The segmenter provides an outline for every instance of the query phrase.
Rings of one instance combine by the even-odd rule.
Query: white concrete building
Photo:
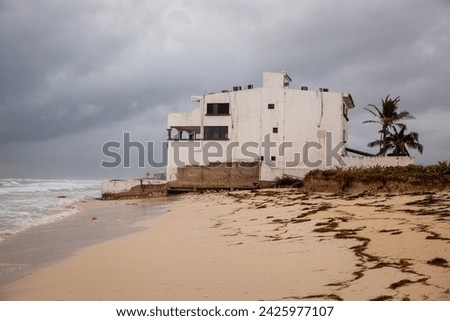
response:
[[[169,113],[167,127],[168,132],[167,181],[176,180],[178,167],[189,165],[206,165],[216,162],[229,162],[256,161],[260,162],[260,181],[271,181],[284,175],[302,177],[309,171],[315,168],[329,168],[337,166],[347,166],[346,160],[350,161],[352,167],[375,162],[362,157],[347,157],[345,146],[348,135],[348,111],[354,107],[352,96],[347,93],[331,92],[327,89],[311,90],[305,87],[293,88],[291,78],[285,73],[262,72],[262,87],[256,89],[251,85],[243,87],[233,87],[233,90],[199,96],[192,96],[192,100],[198,103],[198,107],[189,113]],[[400,160],[394,157],[387,160],[378,158],[375,164],[387,162],[394,164],[413,162],[410,160]]]

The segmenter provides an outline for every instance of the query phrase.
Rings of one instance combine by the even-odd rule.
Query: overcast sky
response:
[[[160,142],[166,138],[166,120],[168,112],[192,110],[195,106],[190,100],[191,95],[215,92],[237,85],[253,84],[261,86],[261,71],[286,71],[293,80],[292,86],[327,87],[331,90],[351,93],[357,106],[349,114],[349,147],[370,151],[366,144],[378,136],[376,126],[362,123],[371,116],[364,108],[371,103],[380,105],[382,98],[389,94],[401,97],[400,108],[410,111],[418,119],[407,122],[408,129],[418,132],[425,149],[422,156],[413,151],[417,163],[425,164],[450,158],[450,0],[390,0],[382,1],[336,0],[220,1],[68,0],[0,0],[0,177],[39,178],[127,178],[143,176],[150,169],[101,169],[102,145],[109,140],[121,140],[122,132],[131,132],[131,140]]]

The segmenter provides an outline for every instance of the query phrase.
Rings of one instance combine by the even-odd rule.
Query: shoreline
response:
[[[0,243],[5,239],[9,239],[36,226],[53,223],[77,213],[79,210],[76,204],[80,204],[85,200],[92,200],[102,196],[99,190],[100,180],[66,179],[47,179],[11,178],[9,179],[0,179],[0,197],[1,201],[0,212]]]
[[[145,228],[84,248],[70,256],[39,269],[34,273],[0,288],[0,298],[7,300],[446,300],[450,300],[450,232],[448,228],[450,220],[450,192],[414,195],[398,195],[386,194],[352,197],[345,197],[328,194],[308,194],[292,189],[269,190],[192,194],[183,195],[170,202],[167,212],[145,223]]]
[[[153,217],[163,214],[169,201],[165,199],[139,200],[128,200],[106,201],[98,199],[88,199],[71,203],[69,207],[75,207],[78,211],[55,221],[34,226],[3,239],[0,243],[0,287],[17,280],[42,268],[68,258],[84,248],[145,229]],[[149,205],[154,207],[149,209]]]

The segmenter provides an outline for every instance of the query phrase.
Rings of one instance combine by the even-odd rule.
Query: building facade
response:
[[[188,166],[210,166],[217,163],[253,162],[259,164],[259,180],[264,181],[272,181],[284,175],[302,177],[309,171],[316,168],[331,168],[337,166],[347,166],[347,160],[354,166],[368,161],[360,157],[348,158],[345,147],[348,135],[348,112],[355,106],[352,97],[349,93],[332,92],[325,88],[310,90],[306,87],[293,88],[291,79],[286,73],[262,72],[262,87],[254,88],[252,84],[244,87],[237,86],[230,90],[199,96],[193,96],[192,100],[199,106],[190,113],[169,113],[167,127],[168,134],[167,167],[167,181],[176,181],[178,168]],[[387,162],[395,163],[394,159]]]

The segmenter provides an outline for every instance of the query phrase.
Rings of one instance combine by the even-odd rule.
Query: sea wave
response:
[[[55,180],[21,179],[9,178],[7,179],[0,179],[0,240],[9,235],[15,234],[36,225],[48,223],[69,215],[77,211],[75,207],[69,205],[80,200],[100,197],[100,181],[92,180]]]

